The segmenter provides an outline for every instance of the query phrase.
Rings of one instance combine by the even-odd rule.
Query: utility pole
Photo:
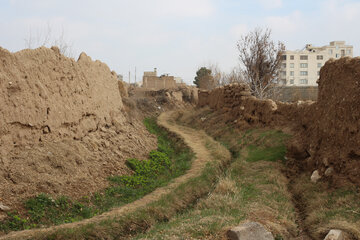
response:
[[[136,66],[135,69],[135,86],[136,84],[136,80],[137,82],[136,75]]]
[[[129,80],[129,84],[130,86],[131,78],[131,72],[129,70],[129,78],[128,82]]]

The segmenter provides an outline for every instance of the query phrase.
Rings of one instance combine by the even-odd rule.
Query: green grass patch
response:
[[[147,160],[129,159],[126,163],[129,168],[134,171],[132,175],[113,176],[109,177],[110,186],[104,190],[95,193],[91,196],[86,196],[76,201],[72,200],[65,196],[61,196],[54,198],[45,194],[41,194],[25,201],[24,205],[25,213],[12,212],[8,213],[8,217],[0,223],[0,231],[7,232],[13,230],[20,230],[72,222],[92,217],[109,210],[114,207],[118,207],[136,200],[151,192],[157,188],[166,185],[172,179],[184,174],[191,166],[191,161],[194,155],[189,148],[185,147],[184,143],[170,136],[166,130],[158,126],[155,118],[148,118],[143,121],[145,125],[150,132],[157,135],[158,141],[158,149],[151,151]]]
[[[272,162],[280,160],[284,161],[286,153],[286,147],[283,145],[276,146],[272,147],[258,147],[253,145],[249,145],[251,146],[248,146],[248,154],[247,161],[252,162],[256,162],[261,160],[270,161]]]

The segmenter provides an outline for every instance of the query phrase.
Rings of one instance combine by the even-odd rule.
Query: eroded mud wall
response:
[[[343,58],[337,61],[333,60],[328,61],[325,66],[321,69],[321,76],[319,82],[319,97],[312,114],[312,118],[308,129],[301,134],[306,143],[306,147],[311,155],[310,162],[324,173],[327,168],[332,167],[339,173],[349,178],[354,182],[360,184],[360,104],[360,58]]]
[[[125,164],[126,159],[132,157],[145,158],[151,149],[156,149],[156,138],[148,133],[140,120],[128,118],[124,109],[121,94],[115,72],[111,72],[107,65],[99,61],[93,61],[83,52],[77,61],[61,55],[58,48],[47,49],[43,47],[35,50],[23,50],[14,54],[0,47],[0,190],[1,202],[11,207],[24,198],[43,192],[51,194],[59,194],[77,197],[82,196],[104,187],[108,184],[107,177],[116,174],[130,173]]]
[[[298,161],[304,161],[304,165],[309,171],[318,169],[323,176],[326,170],[332,167],[335,173],[333,177],[340,176],[348,178],[356,184],[360,184],[360,132],[360,58],[342,58],[341,60],[329,60],[321,70],[321,76],[319,82],[318,102],[301,102],[290,104],[268,100],[260,100],[250,95],[245,86],[241,85],[230,85],[207,92],[205,91],[199,92],[199,107],[208,106],[214,109],[227,113],[225,121],[236,121],[240,127],[277,126],[291,128],[295,135],[289,154],[296,157]]]

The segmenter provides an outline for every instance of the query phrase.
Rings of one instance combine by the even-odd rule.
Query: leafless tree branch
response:
[[[28,37],[24,39],[25,43],[25,48],[32,49],[37,47],[46,46],[46,47],[57,46],[62,54],[68,57],[74,57],[72,43],[69,43],[65,38],[65,32],[63,27],[62,27],[60,35],[56,37],[53,37],[53,29],[49,22],[47,25],[43,30],[37,29],[35,37],[32,30],[30,27]]]
[[[246,35],[241,37],[237,44],[239,55],[241,73],[244,82],[248,85],[251,92],[260,99],[268,97],[271,90],[277,85],[277,81],[281,65],[281,57],[285,48],[284,44],[280,42],[274,43],[271,39],[271,30],[268,29],[264,30],[258,28]]]

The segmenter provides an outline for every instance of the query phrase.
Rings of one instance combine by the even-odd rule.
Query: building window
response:
[[[317,76],[320,76],[320,71],[317,71]]]
[[[351,50],[349,48],[347,51],[347,55],[351,55]]]
[[[286,71],[281,71],[281,75],[282,77],[286,77]]]
[[[294,63],[290,63],[290,68],[294,68]]]
[[[287,58],[287,56],[286,55],[282,55],[281,58],[281,60],[286,60]]]
[[[336,54],[335,57],[338,58],[339,58],[339,54]]]
[[[290,76],[294,76],[294,71],[290,71]]]
[[[306,63],[300,63],[300,68],[307,68],[308,66],[308,64]]]
[[[308,60],[308,56],[306,55],[300,55],[300,60]]]
[[[307,76],[308,74],[308,72],[306,71],[300,71],[300,76]]]
[[[323,60],[323,55],[317,55],[317,60]]]
[[[333,50],[331,49],[329,49],[329,54],[332,55],[333,54]]]
[[[294,84],[294,79],[290,79],[290,84]]]
[[[286,68],[286,63],[282,63],[282,68]]]
[[[317,67],[320,68],[322,67],[322,63],[317,63]]]
[[[290,55],[290,60],[294,60],[294,55]]]
[[[341,50],[341,56],[344,57],[345,55],[345,50]]]
[[[300,84],[308,84],[308,80],[306,79],[300,79]]]

